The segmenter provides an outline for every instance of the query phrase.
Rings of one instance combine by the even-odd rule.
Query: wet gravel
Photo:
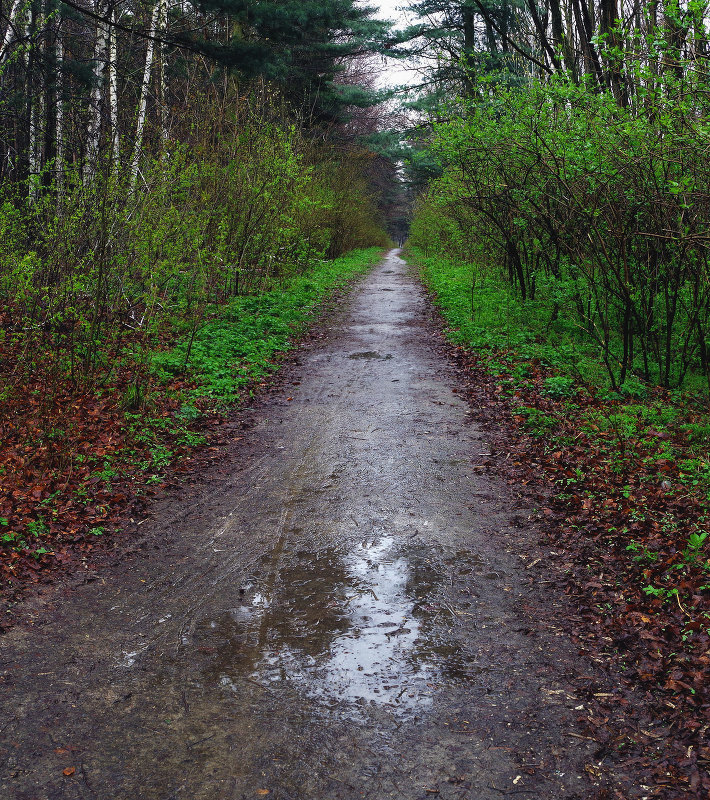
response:
[[[92,798],[223,800],[242,798],[515,798],[589,798],[605,796],[593,782],[593,744],[580,735],[577,720],[585,707],[572,689],[574,675],[590,672],[562,635],[533,612],[542,603],[552,617],[563,600],[534,591],[513,544],[528,516],[512,489],[476,469],[489,451],[465,404],[452,390],[454,376],[427,328],[427,299],[394,250],[357,288],[335,316],[325,343],[310,347],[290,374],[289,388],[258,406],[255,425],[226,448],[198,491],[156,503],[141,529],[144,547],[92,581],[58,589],[30,608],[27,625],[18,625],[0,640],[2,769],[0,797],[21,800]]]

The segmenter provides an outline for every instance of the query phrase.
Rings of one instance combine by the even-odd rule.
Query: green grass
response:
[[[142,377],[128,387],[110,386],[101,388],[123,413],[108,421],[94,451],[80,452],[75,442],[65,475],[53,467],[40,475],[51,491],[20,514],[0,516],[0,556],[16,559],[22,557],[48,564],[56,549],[68,547],[77,535],[95,539],[110,534],[113,515],[119,511],[128,489],[133,495],[145,494],[151,485],[163,483],[172,464],[210,439],[211,427],[203,425],[207,414],[212,423],[248,398],[278,367],[283,356],[316,319],[324,303],[340,288],[369,270],[383,256],[381,247],[355,251],[335,260],[315,262],[303,275],[287,279],[260,295],[234,297],[228,304],[211,307],[194,334],[173,320],[174,328],[161,330],[161,341],[175,341],[173,348],[142,354],[153,373],[149,381]],[[56,446],[66,437],[67,425],[53,426],[36,447]],[[73,505],[69,523],[63,523],[61,507]]]
[[[190,346],[190,337],[185,334],[171,351],[159,353],[153,357],[152,366],[157,376],[166,382],[175,376],[186,374],[198,384],[188,399],[206,398],[215,405],[228,405],[237,402],[252,383],[261,381],[276,369],[279,355],[291,349],[295,338],[304,332],[312,321],[320,303],[350,280],[364,273],[381,258],[382,251],[379,247],[352,252],[335,260],[320,262],[304,275],[289,279],[278,287],[258,296],[238,296],[227,304],[210,310],[210,319],[198,329]],[[188,417],[195,412],[189,402],[182,407],[182,414]]]
[[[452,341],[482,352],[498,353],[512,350],[523,360],[534,360],[559,371],[564,377],[554,379],[548,388],[551,394],[566,395],[571,388],[568,378],[572,378],[597,386],[609,387],[608,377],[595,347],[569,320],[569,316],[561,312],[553,319],[549,294],[541,281],[538,286],[537,299],[523,303],[498,276],[487,277],[470,264],[455,262],[445,257],[435,256],[424,257],[416,248],[407,253],[412,262],[420,269],[424,282],[436,297],[436,302],[449,325],[448,335]],[[508,362],[502,371],[511,368]]]
[[[708,458],[710,427],[705,416],[696,422],[686,421],[694,394],[668,393],[665,399],[631,376],[620,392],[613,392],[598,347],[570,321],[574,316],[563,311],[564,299],[558,294],[555,299],[561,309],[556,316],[551,313],[552,304],[543,284],[538,285],[537,299],[523,303],[498,276],[488,276],[474,265],[453,261],[443,256],[425,256],[414,247],[406,254],[420,272],[448,326],[447,333],[450,340],[482,356],[482,366],[499,380],[501,396],[511,398],[531,387],[528,378],[532,365],[538,364],[556,373],[543,379],[539,391],[543,396],[560,403],[559,412],[577,418],[580,429],[593,438],[604,438],[604,446],[621,457],[628,446],[647,436],[659,442],[657,451],[649,460],[678,460],[679,448],[666,438],[675,427],[685,432],[690,452],[693,456],[680,463],[681,481],[690,487],[710,493],[710,469]],[[516,412],[523,417],[525,429],[532,434],[546,437],[554,427],[554,418],[534,408],[519,404]],[[573,402],[580,392],[592,392],[601,403],[579,412]]]
[[[420,269],[423,280],[436,297],[436,301],[450,326],[449,335],[453,342],[468,346],[480,352],[513,350],[523,360],[534,360],[582,383],[607,392],[609,400],[636,398],[643,401],[649,394],[649,386],[635,376],[642,373],[642,360],[639,354],[618,391],[612,391],[608,373],[602,359],[602,348],[589,333],[580,328],[574,306],[574,286],[543,275],[537,275],[536,299],[523,301],[500,274],[493,274],[490,269],[463,262],[456,262],[444,256],[425,256],[416,248],[409,248],[407,256]],[[681,389],[674,392],[681,405],[689,398],[706,404],[708,395],[707,378],[699,372],[688,370]],[[621,359],[621,342],[611,338],[610,361],[615,366]],[[658,377],[651,362],[650,369],[652,384]]]
[[[607,371],[603,363],[601,346],[577,324],[571,288],[543,275],[538,275],[536,297],[523,302],[519,296],[501,276],[469,263],[453,261],[445,256],[425,256],[416,248],[411,248],[407,255],[420,270],[425,283],[436,297],[436,301],[450,326],[449,333],[450,340],[482,352],[501,352],[512,351],[523,360],[536,361],[561,373],[564,378],[555,378],[548,388],[551,395],[556,391],[563,397],[566,391],[562,381],[568,378],[607,392],[610,400],[632,398],[643,400],[648,394],[648,387],[630,371],[619,392],[613,392]],[[685,393],[706,395],[703,376],[688,374],[685,384]],[[611,362],[621,356],[621,343],[612,342]]]

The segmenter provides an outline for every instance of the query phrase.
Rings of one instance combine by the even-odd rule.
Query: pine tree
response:
[[[471,87],[470,75],[476,72],[513,68],[510,56],[510,40],[517,26],[515,0],[420,0],[409,5],[409,9],[416,19],[414,23],[396,33],[391,42],[391,54],[397,57],[412,59],[418,64],[423,75],[420,87],[436,106],[443,96],[467,94]]]
[[[374,95],[369,92],[339,85],[337,80],[352,59],[381,50],[388,33],[388,23],[372,18],[374,9],[362,6],[353,0],[202,0],[198,6],[202,11],[220,12],[231,20],[231,32],[227,41],[216,42],[203,38],[181,38],[182,42],[201,50],[224,66],[237,70],[246,76],[261,75],[281,85],[287,98],[314,124],[329,124],[340,121],[347,106],[368,104],[375,101]]]

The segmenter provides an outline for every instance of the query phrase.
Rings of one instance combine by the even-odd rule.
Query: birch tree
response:
[[[2,45],[0,51],[0,65],[8,58],[13,41],[16,40],[22,4],[22,0],[14,0],[8,18],[8,24],[3,39]]]
[[[94,51],[92,65],[92,82],[90,95],[85,162],[84,167],[84,183],[88,184],[94,179],[97,170],[101,136],[101,127],[103,112],[103,104],[108,57],[109,25],[106,21],[109,16],[109,10],[107,0],[96,0],[94,7],[97,19]]]
[[[120,170],[120,138],[118,114],[118,82],[117,65],[118,51],[116,23],[117,19],[117,11],[114,7],[111,16],[111,24],[109,30],[108,62],[109,80],[109,108],[111,139],[111,163],[113,175],[117,175]]]
[[[166,144],[169,137],[168,122],[167,91],[167,81],[166,64],[168,52],[166,43],[164,41],[160,43],[158,52],[159,60],[158,70],[159,78],[159,95],[158,100],[161,135],[161,150],[164,154]],[[158,31],[164,32],[167,27],[168,0],[162,0],[158,23]]]
[[[129,195],[134,193],[137,182],[141,157],[146,118],[146,113],[155,48],[159,21],[163,18],[163,8],[166,4],[166,0],[158,0],[152,11],[143,75],[136,119],[136,128],[133,152],[130,166],[129,181]]]
[[[65,147],[64,70],[64,54],[63,33],[61,23],[61,17],[57,14],[54,44],[55,80],[55,157],[54,168],[58,199],[62,199],[65,189],[65,170],[66,166]]]
[[[41,140],[42,136],[41,123],[43,115],[43,98],[45,86],[36,91],[34,84],[34,72],[37,66],[37,62],[41,60],[41,50],[42,42],[39,34],[43,24],[45,6],[43,2],[42,8],[38,9],[35,3],[31,5],[25,35],[29,42],[29,48],[27,54],[26,87],[28,130],[28,195],[30,202],[36,202],[39,196],[39,186],[41,167]]]

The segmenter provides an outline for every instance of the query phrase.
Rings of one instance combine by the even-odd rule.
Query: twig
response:
[[[191,748],[216,737],[216,733],[213,734],[191,743],[188,743],[186,747]]]

